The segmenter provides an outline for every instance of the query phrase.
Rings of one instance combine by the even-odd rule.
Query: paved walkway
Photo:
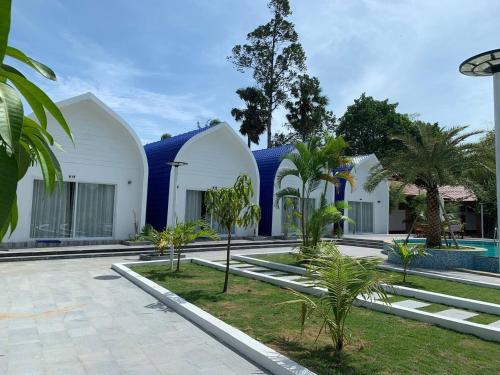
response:
[[[177,314],[168,310],[155,299],[109,269],[111,263],[137,259],[131,258],[102,258],[21,262],[0,264],[2,291],[0,298],[0,374],[62,374],[66,375],[93,374],[259,374],[261,370]]]

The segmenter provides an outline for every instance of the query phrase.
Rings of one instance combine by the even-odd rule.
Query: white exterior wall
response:
[[[388,234],[389,228],[389,181],[382,181],[375,189],[373,192],[369,193],[363,187],[368,178],[371,168],[379,162],[375,156],[376,155],[371,155],[353,167],[351,172],[354,176],[357,185],[353,191],[347,183],[344,197],[345,202],[354,201],[373,202],[373,233],[380,234]],[[344,222],[344,233],[349,233],[348,228],[348,223]]]
[[[287,176],[282,180],[281,189],[278,187],[276,178],[275,177],[274,184],[272,226],[272,236],[280,236],[284,234],[282,226],[282,202],[279,203],[279,207],[276,207],[275,203],[276,197],[275,193],[283,188],[290,187],[302,189],[302,184],[300,179],[295,176]],[[320,203],[320,199],[324,188],[324,183],[321,183],[318,189],[313,192],[310,197],[315,199],[315,207],[318,208]],[[279,175],[280,170],[287,168],[294,168],[293,163],[289,160],[284,159],[281,163],[276,173],[276,177]],[[331,198],[329,203],[333,202],[333,188],[331,184],[328,184],[327,192],[326,196]]]
[[[115,210],[113,236],[105,239],[127,239],[135,230],[135,220],[140,228],[145,221],[147,178],[147,160],[142,145],[132,129],[112,111],[91,94],[85,94],[59,103],[62,112],[73,133],[75,145],[73,145],[61,128],[52,117],[48,116],[48,129],[57,143],[61,145],[64,151],[54,148],[53,150],[60,163],[64,181],[98,183],[115,185]],[[37,165],[29,168],[25,176],[18,184],[18,197],[19,219],[18,226],[11,237],[4,240],[7,242],[15,242],[34,241],[30,236],[31,215],[34,179],[42,179],[41,169]],[[65,241],[78,240],[85,240],[85,238],[60,238]],[[98,239],[94,237],[88,239]]]
[[[186,202],[186,190],[192,190],[205,191],[213,187],[221,187],[232,186],[240,174],[245,174],[250,177],[254,191],[253,203],[259,204],[259,175],[257,165],[253,155],[244,142],[229,125],[224,123],[196,135],[184,144],[176,156],[176,161],[183,161],[189,164],[178,168],[177,187],[175,202],[173,201],[174,181],[175,172],[173,167],[170,176],[170,181],[167,223],[171,226],[172,214],[171,209],[175,206],[175,216],[181,221],[185,220]],[[248,236],[257,234],[258,225],[246,229],[242,228],[236,228],[236,236]]]

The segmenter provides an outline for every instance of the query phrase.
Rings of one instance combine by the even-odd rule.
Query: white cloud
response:
[[[210,107],[210,102],[214,99],[204,97],[191,93],[172,94],[160,92],[145,88],[140,79],[147,77],[164,76],[162,72],[150,71],[137,67],[131,62],[108,54],[100,46],[93,43],[77,41],[69,37],[79,64],[72,70],[72,74],[59,76],[57,83],[42,83],[43,87],[53,99],[59,100],[91,91],[93,93],[130,123],[144,143],[157,140],[158,136],[166,132],[175,134],[195,128],[197,120],[202,122],[215,116]]]

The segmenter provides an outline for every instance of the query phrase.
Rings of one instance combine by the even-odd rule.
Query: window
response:
[[[54,192],[50,195],[46,193],[43,181],[35,179],[34,183],[30,237],[35,238],[59,238],[82,237],[112,237],[113,233],[115,190],[115,185],[68,182],[64,182],[55,188]]]
[[[206,211],[205,194],[207,193],[204,191],[192,190],[187,190],[186,193],[185,220],[186,222],[198,220],[205,220],[210,226],[213,230],[220,234],[227,234],[227,229],[220,226],[218,222],[213,218],[211,214]],[[231,232],[233,234],[236,232],[234,227]]]
[[[348,215],[355,223],[349,223],[349,233],[373,233],[373,202],[362,202],[348,201],[349,206]]]
[[[301,230],[300,217],[300,212],[301,208],[299,202],[299,198],[295,197],[286,197],[281,200],[281,220],[282,230],[283,234],[287,235],[291,233],[297,233]],[[304,207],[305,214],[307,218],[310,218],[316,206],[316,202],[315,198],[305,198]]]

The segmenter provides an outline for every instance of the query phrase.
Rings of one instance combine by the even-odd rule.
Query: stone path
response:
[[[128,281],[120,277],[109,268],[111,263],[136,260],[136,256],[129,258],[104,258],[22,262],[0,264],[0,275],[2,282],[2,292],[0,296],[0,374],[65,374],[141,374],[262,374],[260,369],[163,305]]]

